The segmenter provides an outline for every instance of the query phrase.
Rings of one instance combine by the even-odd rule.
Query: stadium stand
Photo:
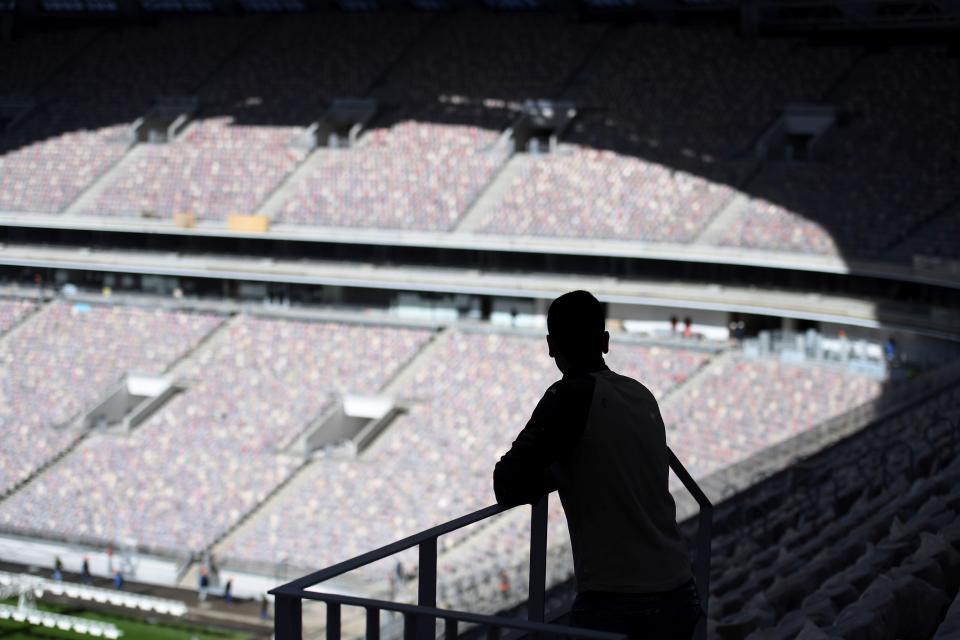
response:
[[[373,393],[403,365],[431,335],[428,331],[386,327],[262,319],[240,315],[189,360],[180,371],[189,387],[130,434],[96,433],[0,506],[0,525],[11,529],[110,541],[120,538],[137,540],[140,546],[166,554],[203,550],[263,500],[303,462],[297,457],[277,453],[329,406],[336,391]]]
[[[464,460],[493,460],[524,422],[541,391],[551,381],[551,372],[534,366],[542,357],[540,341],[510,336],[455,334],[430,363],[424,363],[410,384],[422,398],[356,461],[320,460],[307,467],[300,479],[248,524],[242,536],[227,541],[219,552],[230,558],[313,567],[341,560],[489,502],[489,463],[468,463],[464,469]],[[879,382],[838,369],[783,364],[772,360],[747,360],[726,355],[663,404],[671,443],[701,476],[734,463],[878,395]],[[495,611],[521,596],[523,580],[525,518],[509,513],[473,537],[458,535],[445,537],[439,587],[440,598],[450,606]],[[678,387],[709,362],[709,353],[615,343],[608,360],[613,368],[646,381],[659,397]],[[558,502],[553,501],[550,520],[551,570],[557,582],[569,575],[570,565],[564,520]],[[368,505],[364,518],[371,521],[358,526],[344,509],[357,504]],[[509,385],[494,363],[505,353],[512,353]],[[380,567],[366,577],[381,580],[393,567]],[[503,570],[512,586],[509,598],[501,592]],[[427,509],[419,498],[426,492],[439,498]],[[447,497],[452,485],[467,499]],[[486,403],[476,394],[497,399]],[[757,432],[753,425],[769,425]]]
[[[160,373],[182,356],[219,323],[219,319],[211,316],[115,306],[72,305],[55,301],[18,327],[15,335],[7,335],[0,343],[0,422],[5,443],[0,453],[0,491],[5,493],[77,440],[82,433],[68,427],[70,421],[109,390],[126,372]]]
[[[75,118],[85,110],[82,105],[61,102],[46,105],[23,127],[10,132],[0,144],[0,210],[46,213],[58,213],[77,198],[94,180],[123,156],[129,147],[126,125],[105,126],[95,130],[86,130]]]
[[[0,96],[19,96],[32,95],[41,83],[46,80],[98,34],[95,29],[76,26],[72,28],[43,31],[30,31],[17,38],[3,39],[0,43]]]
[[[942,209],[960,193],[949,150],[958,133],[948,100],[910,101],[930,86],[952,83],[960,67],[943,47],[898,47],[882,52],[790,39],[742,39],[726,26],[677,27],[643,24],[615,28],[573,22],[558,16],[474,12],[443,14],[380,11],[371,13],[326,12],[275,17],[164,19],[158,25],[33,32],[0,45],[23,65],[3,73],[0,94],[42,99],[0,142],[0,210],[49,213],[61,212],[129,151],[131,123],[164,96],[194,95],[200,98],[200,121],[172,144],[140,151],[80,213],[133,216],[192,211],[201,219],[218,220],[231,213],[252,213],[290,176],[295,184],[276,214],[278,223],[451,231],[506,160],[508,150],[492,143],[517,117],[522,100],[555,97],[572,100],[581,114],[564,136],[571,144],[560,153],[540,158],[505,191],[476,228],[487,233],[691,243],[738,188],[748,196],[747,206],[710,240],[726,247],[909,260],[913,253],[955,252],[946,243],[955,217]],[[320,117],[333,98],[360,95],[376,97],[382,108],[375,129],[357,149],[320,155],[302,174],[293,174],[306,152],[287,143]],[[804,162],[758,161],[751,147],[787,106],[820,103],[837,108],[837,126],[825,138],[823,155]],[[117,77],[135,77],[119,101]],[[595,203],[590,216],[584,216],[578,202]]]
[[[225,117],[199,122],[170,145],[151,145],[109,185],[87,212],[101,215],[144,216],[170,218],[177,212],[193,212],[201,219],[225,219],[230,213],[249,213],[255,211],[260,202],[288,175],[304,156],[304,152],[289,144],[294,132],[292,128],[235,126]]]
[[[162,97],[193,95],[228,58],[232,51],[241,45],[260,24],[256,18],[244,17],[228,20],[207,16],[174,17],[170,16],[152,25],[128,25],[101,29],[94,40],[81,50],[74,60],[37,90],[40,95],[51,97],[78,97],[88,101],[81,115],[86,118],[88,128],[105,122],[130,123],[142,115]],[[117,82],[117,78],[127,78],[127,82]]]
[[[846,70],[860,52],[855,48],[814,46],[790,39],[741,39],[728,27],[677,28],[665,25],[634,24],[611,36],[601,54],[594,56],[580,81],[573,83],[566,94],[584,108],[598,108],[618,122],[619,138],[639,145],[642,157],[710,177],[713,167],[748,151],[752,142],[788,103],[816,101]]]
[[[37,303],[31,300],[11,299],[0,299],[0,336],[16,324],[37,307]]]
[[[521,103],[525,100],[556,97],[570,77],[578,70],[591,50],[603,36],[604,28],[598,25],[583,25],[562,16],[540,13],[502,15],[483,11],[469,11],[447,15],[438,15],[374,93],[379,99],[411,105],[431,105],[445,97],[483,104]]]
[[[581,146],[563,145],[557,152],[535,158],[529,171],[517,177],[502,200],[481,227],[481,231],[508,234],[544,236],[589,237],[683,243],[692,241],[716,212],[731,196],[733,190],[690,174],[638,158]]]
[[[877,395],[880,386],[867,378],[816,368],[816,375],[810,375],[813,369],[781,364],[771,360],[741,360],[738,355],[729,353],[715,358],[700,376],[661,403],[670,445],[696,477],[703,478],[715,471],[740,462],[795,434],[801,433]],[[506,515],[501,522],[445,556],[438,588],[442,598],[453,608],[475,607],[488,612],[499,611],[524,599],[526,591],[526,533],[529,525],[524,513]],[[549,527],[550,583],[561,583],[573,573],[564,516],[558,499],[552,499],[550,504]],[[830,389],[828,402],[807,407],[806,388]],[[722,386],[716,382],[740,376],[741,383]],[[756,424],[775,424],[777,428],[756,430]],[[645,366],[630,374],[644,379]],[[680,484],[671,475],[671,488],[676,491]],[[851,393],[843,390],[843,384],[850,385]]]
[[[199,92],[207,115],[231,115],[239,125],[267,125],[306,126],[320,118],[333,98],[364,96],[422,28],[425,16],[410,12],[379,12],[360,15],[326,11],[301,15],[279,16],[270,20],[258,33],[248,39],[237,55],[203,86]]]
[[[960,458],[956,456],[960,438],[960,390],[955,386],[881,421],[723,504],[715,521],[710,636],[721,638],[765,637],[926,638],[938,633],[938,625],[946,638],[957,623],[947,607],[955,599],[960,578],[960,532],[955,515],[960,504]]]
[[[952,102],[931,97],[926,87],[960,82],[960,63],[941,47],[900,48],[864,57],[847,78],[828,94],[827,100],[839,106],[850,123],[839,128],[829,152],[822,158],[809,163],[771,164],[746,185],[750,193],[780,206],[757,202],[758,212],[748,213],[723,236],[720,244],[757,248],[814,253],[840,252],[875,258],[958,197],[960,190],[953,153],[960,136]],[[832,245],[810,224],[799,232],[793,231],[798,213],[833,237]],[[923,100],[912,100],[913,95],[926,96]]]
[[[356,461],[319,460],[307,467],[296,483],[275,499],[271,507],[252,520],[241,536],[228,541],[218,552],[223,556],[275,563],[285,558],[294,566],[315,567],[352,556],[491,502],[490,466],[528,418],[540,395],[558,376],[545,356],[543,339],[492,333],[453,332],[417,369],[399,393],[412,399],[409,412],[399,417]],[[652,390],[662,395],[708,360],[708,353],[618,343],[612,363],[649,381]],[[351,514],[359,505],[365,505],[362,522]],[[457,544],[458,536],[444,538],[444,544]],[[425,494],[436,498],[428,504],[421,499]]]
[[[960,207],[953,206],[933,218],[891,251],[892,256],[910,261],[916,257],[923,259],[943,259],[957,261],[960,257]]]
[[[101,29],[94,37],[84,30],[77,35],[57,31],[46,37],[30,34],[22,45],[16,40],[16,60],[30,60],[25,68],[43,72],[35,58],[60,61],[45,68],[50,77],[38,86],[28,85],[29,75],[16,83],[44,102],[27,119],[0,139],[0,210],[46,213],[60,213],[109,168],[118,162],[133,144],[132,123],[147,112],[160,96],[189,94],[248,32],[252,23],[243,19],[229,23],[199,18],[195,20],[172,20],[160,26]],[[142,174],[132,180],[144,184],[150,174]],[[66,50],[75,54],[71,59],[58,58]],[[137,80],[117,83],[117,78],[133,78]]]
[[[146,214],[169,218],[176,212],[189,211],[201,219],[222,219],[231,213],[254,213],[267,195],[273,192],[304,158],[308,150],[293,144],[295,136],[322,115],[331,98],[364,93],[417,29],[421,18],[411,14],[392,18],[382,15],[362,17],[328,13],[308,16],[282,16],[243,42],[243,49],[205,83],[205,76],[189,86],[203,85],[199,92],[202,107],[201,120],[171,144],[147,148],[116,177],[84,213],[129,216]],[[244,31],[236,28],[227,35],[239,40]],[[390,21],[390,29],[376,28]]]
[[[397,229],[451,230],[506,157],[506,150],[497,146],[498,133],[477,127],[405,121],[388,128],[374,130],[368,134],[359,148],[327,153],[298,184],[295,192],[283,206],[276,221],[300,224]]]
[[[718,468],[731,464],[777,443],[879,395],[883,385],[878,379],[853,374],[839,367],[792,365],[769,359],[752,360],[733,356],[705,372],[696,384],[664,409],[664,421],[671,426],[670,441],[694,477],[701,477]]]
[[[774,251],[798,251],[815,254],[836,255],[840,252],[837,243],[830,232],[823,224],[807,219],[803,215],[777,204],[759,198],[751,200],[749,208],[725,231],[720,244],[764,249]]]

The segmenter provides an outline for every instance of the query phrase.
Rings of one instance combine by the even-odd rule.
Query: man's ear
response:
[[[604,331],[602,341],[602,353],[605,354],[609,352],[609,343],[610,335],[608,331]]]
[[[555,357],[555,353],[554,349],[553,342],[549,333],[546,337],[548,348],[548,354],[550,358]]]

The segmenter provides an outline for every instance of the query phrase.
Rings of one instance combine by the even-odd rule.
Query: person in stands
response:
[[[656,399],[642,383],[610,371],[602,356],[610,349],[602,304],[587,291],[573,291],[555,299],[548,310],[547,349],[563,376],[546,390],[529,421],[494,469],[494,488],[498,503],[509,505],[537,502],[546,492],[558,488],[570,532],[578,594],[572,608],[571,621],[574,626],[628,634],[632,638],[690,638],[703,614],[693,577],[687,548],[677,525],[675,504],[668,490],[668,453],[664,426]]]
[[[90,568],[89,558],[85,555],[82,562],[81,574],[83,583],[88,584],[92,584],[92,576]]]

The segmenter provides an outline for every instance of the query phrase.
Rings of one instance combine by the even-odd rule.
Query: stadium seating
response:
[[[689,28],[638,23],[611,35],[601,54],[594,57],[581,82],[572,84],[569,95],[583,108],[605,110],[624,124],[618,138],[635,143],[640,156],[708,175],[713,167],[748,151],[750,145],[789,102],[817,103],[828,88],[846,71],[859,52],[853,47],[812,46],[787,38],[743,39],[726,25]]]
[[[509,187],[476,228],[487,233],[688,243],[694,240],[738,188],[748,196],[746,210],[710,241],[728,247],[823,255],[851,255],[902,261],[917,255],[952,258],[958,253],[949,240],[956,224],[942,209],[960,194],[951,152],[960,134],[945,100],[912,101],[911,95],[928,96],[927,87],[960,83],[960,66],[940,47],[901,47],[882,52],[788,39],[743,39],[725,25],[684,28],[640,23],[619,29],[573,22],[559,16],[472,12],[435,15],[380,10],[276,16],[166,18],[155,25],[29,32],[0,46],[0,96],[32,95],[40,105],[0,140],[0,211],[60,213],[127,152],[130,124],[164,96],[198,95],[201,121],[182,139],[167,146],[143,150],[82,213],[169,218],[175,211],[193,211],[202,220],[220,220],[230,213],[253,213],[304,158],[287,143],[320,117],[332,98],[368,94],[381,102],[376,128],[359,148],[324,155],[294,186],[276,221],[290,224],[451,231],[505,161],[507,151],[491,144],[518,116],[521,102],[544,97],[571,99],[581,113],[562,137],[571,144],[564,153],[541,158]],[[838,124],[819,145],[823,153],[808,162],[757,161],[751,147],[787,105],[813,103],[837,107]],[[1,61],[20,61],[8,70]]]
[[[960,207],[951,207],[922,226],[891,252],[890,256],[911,261],[916,257],[928,260],[932,259],[936,260],[943,259],[955,261],[960,260]]]
[[[21,96],[32,95],[38,84],[49,78],[58,68],[96,35],[96,30],[78,26],[68,29],[30,31],[17,38],[4,39],[0,44],[0,96]]]
[[[81,432],[66,427],[67,423],[99,399],[129,371],[159,374],[217,325],[220,319],[212,316],[115,306],[72,305],[55,301],[30,319],[17,334],[17,340],[0,340],[0,422],[4,444],[0,452],[0,491],[5,492],[77,439]]]
[[[604,30],[597,25],[581,25],[562,16],[540,13],[498,14],[484,11],[470,11],[435,18],[375,93],[386,101],[428,106],[442,99],[457,99],[477,103],[520,103],[528,99],[554,98],[580,66],[593,47],[599,42]]]
[[[398,229],[451,230],[506,157],[505,150],[494,148],[498,132],[470,126],[459,126],[407,121],[386,129],[377,129],[370,133],[360,148],[328,153],[297,186],[296,191],[277,216],[277,222],[300,224]]]
[[[918,225],[960,195],[960,186],[951,149],[960,141],[960,129],[946,102],[934,99],[916,101],[910,96],[927,94],[927,87],[960,83],[960,65],[941,48],[900,48],[866,57],[854,67],[854,72],[828,96],[827,101],[840,107],[849,123],[833,134],[833,140],[823,158],[808,163],[771,164],[746,186],[751,195],[757,196],[755,209],[721,238],[721,244],[813,253],[837,253],[876,257],[901,240]],[[792,229],[799,215],[814,223],[797,232]],[[831,244],[824,237],[827,233],[834,240]]]
[[[752,361],[726,354],[705,370],[703,376],[672,396],[662,407],[669,443],[695,478],[702,478],[715,470],[732,464],[876,396],[880,386],[868,379],[819,367],[815,370],[770,360]],[[527,515],[522,513],[503,515],[502,522],[481,533],[443,560],[439,589],[443,598],[454,608],[474,606],[492,613],[525,599]],[[549,527],[550,583],[560,583],[572,574],[572,564],[564,516],[558,499],[552,498],[550,506]],[[513,590],[507,598],[500,592],[502,571],[506,573]],[[671,489],[679,489],[679,482],[671,474]],[[809,398],[821,398],[820,392],[827,401],[810,403]],[[641,366],[638,373],[642,379],[649,366]]]
[[[75,109],[82,108],[75,104],[60,102],[45,106],[25,124],[23,129],[16,129],[0,142],[0,210],[45,213],[59,213],[71,203],[98,177],[126,153],[130,141],[124,137],[127,125],[109,125],[90,131],[77,122]]]
[[[226,556],[273,562],[285,558],[296,566],[319,566],[355,555],[492,502],[490,475],[493,464],[525,423],[541,394],[559,375],[546,355],[542,338],[456,332],[426,362],[422,362],[401,394],[411,396],[414,404],[355,462],[319,460],[307,467],[291,490],[278,495],[272,506],[249,523],[242,534],[219,550]],[[613,346],[609,360],[613,368],[644,380],[659,396],[681,382],[710,358],[708,353],[620,343]],[[462,537],[446,536],[443,543],[454,546]],[[363,523],[350,515],[362,508]]]
[[[734,192],[729,188],[665,166],[609,151],[565,144],[557,153],[534,159],[531,169],[517,178],[481,229],[486,232],[543,236],[590,237],[683,243],[691,241]]]
[[[751,360],[735,356],[710,369],[699,382],[664,409],[664,420],[671,428],[671,442],[693,476],[701,477],[718,468],[729,465],[878,396],[883,388],[881,381],[830,366],[784,364],[778,361],[766,359]]]
[[[86,213],[103,215],[172,217],[175,212],[191,211],[201,219],[223,219],[231,213],[250,213],[255,211],[260,203],[293,169],[303,157],[303,152],[289,145],[295,130],[288,127],[270,127],[236,126],[227,118],[200,121],[174,143],[145,147],[142,155],[109,184]]]
[[[960,443],[960,390],[956,386],[899,414],[883,420],[725,505],[719,513],[714,541],[710,635],[721,638],[763,637],[924,638],[956,628],[955,616],[946,609],[956,597],[960,576],[960,529],[957,525],[957,511],[960,506],[960,458],[956,456]]]
[[[371,87],[404,47],[415,37],[425,20],[425,15],[409,12],[382,12],[359,14],[326,11],[319,13],[277,16],[265,24],[256,35],[247,39],[242,50],[203,85],[200,94],[206,114],[229,115],[243,125],[306,126],[320,119],[332,99],[367,95]]]
[[[337,391],[374,393],[430,337],[427,331],[374,326],[261,319],[243,316],[229,325],[189,361],[181,373],[189,386],[131,434],[94,434],[27,487],[0,506],[0,526],[110,541],[119,537],[137,540],[139,545],[166,553],[201,550],[216,540],[294,471],[302,459],[277,453],[329,407]]]
[[[37,91],[45,96],[76,97],[86,100],[84,118],[99,124],[113,118],[130,124],[154,106],[159,97],[193,95],[209,75],[250,32],[257,25],[251,17],[227,20],[210,16],[168,17],[151,25],[131,25],[101,29],[96,38],[82,49],[70,65],[54,76]],[[118,82],[117,78],[126,78],[127,82]]]
[[[161,96],[190,94],[250,30],[251,22],[245,19],[230,22],[200,17],[190,20],[173,19],[152,27],[121,27],[92,30],[57,30],[45,35],[32,33],[13,42],[17,70],[10,70],[10,93],[35,96],[41,105],[0,140],[0,210],[52,213],[61,212],[102,174],[124,156],[132,140],[131,125],[154,105]],[[22,69],[40,75],[24,75],[20,81]],[[5,82],[8,76],[5,68],[2,73]]]
[[[837,244],[828,228],[780,205],[760,199],[753,199],[746,211],[727,228],[720,240],[721,244],[775,251],[799,252],[816,254],[835,255],[839,253]]]
[[[36,308],[37,303],[31,300],[11,299],[0,299],[0,336],[4,333]]]

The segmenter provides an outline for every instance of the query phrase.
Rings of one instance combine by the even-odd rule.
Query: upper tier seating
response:
[[[896,49],[864,58],[825,101],[840,107],[849,123],[838,129],[821,159],[806,163],[771,164],[747,185],[748,192],[762,199],[722,237],[721,244],[784,251],[851,254],[873,258],[904,237],[908,231],[960,195],[960,180],[954,151],[960,143],[960,124],[955,116],[955,105],[929,91],[930,86],[956,86],[960,81],[960,63],[941,47]],[[793,230],[796,214],[816,223],[820,229]]]
[[[452,231],[506,160],[507,149],[491,143],[517,119],[524,99],[570,98],[580,114],[563,136],[575,153],[536,159],[528,173],[509,186],[473,229],[487,233],[693,243],[738,189],[748,197],[746,207],[708,239],[725,247],[903,261],[917,254],[956,258],[954,215],[944,211],[960,197],[954,150],[960,143],[954,104],[928,88],[960,84],[960,62],[943,46],[894,47],[882,52],[783,38],[741,39],[728,25],[684,27],[643,24],[612,28],[551,15],[506,15],[466,10],[443,15],[398,11],[359,13],[325,12],[267,18],[263,16],[164,18],[157,24],[28,32],[0,45],[0,97],[25,95],[38,101],[26,117],[0,136],[0,211],[62,213],[129,152],[130,125],[164,96],[199,96],[198,122],[183,138],[165,147],[142,149],[79,214],[168,217],[187,210],[204,220],[219,220],[231,213],[253,213],[291,176],[291,192],[276,214],[278,223],[440,231]],[[323,113],[332,98],[365,95],[379,99],[380,111],[366,143],[348,151],[322,154],[304,175],[292,175],[305,155],[288,144]],[[836,106],[838,125],[821,140],[814,159],[803,162],[757,161],[752,146],[787,106],[802,104]],[[416,145],[387,149],[376,141],[406,127],[427,130]]]
[[[95,29],[72,27],[47,31],[29,31],[16,38],[4,39],[0,42],[0,96],[24,96],[31,95],[40,83],[45,80],[61,66],[93,39],[97,33]]]
[[[690,174],[634,157],[580,146],[564,145],[559,151],[533,160],[530,170],[516,178],[481,230],[487,232],[523,235],[605,238],[684,243],[692,241],[714,214],[731,196],[733,190]]]
[[[359,148],[325,153],[297,185],[294,193],[278,213],[277,221],[300,224],[396,229],[449,230],[454,227],[473,200],[506,158],[505,150],[494,147],[499,133],[474,126],[437,124],[426,122],[405,121],[388,128],[377,129],[368,134]]]
[[[262,319],[243,316],[223,329],[179,370],[188,388],[131,433],[97,433],[86,439],[77,448],[0,506],[0,525],[55,535],[79,536],[108,542],[119,538],[136,540],[140,545],[168,553],[200,550],[212,543],[265,498],[301,464],[298,458],[278,453],[331,405],[338,391],[375,393],[431,336],[427,331],[377,326]]]
[[[77,118],[77,112],[84,110],[83,103],[60,101],[43,105],[25,124],[4,136],[0,135],[0,211],[17,211],[43,213],[60,213],[105,171],[123,157],[130,145],[126,135],[128,124],[112,124],[90,129]]]
[[[442,99],[458,99],[476,103],[518,103],[528,99],[555,98],[603,35],[603,27],[580,24],[565,17],[541,13],[504,14],[481,11],[466,11],[449,15],[438,15],[374,93],[388,102],[431,105]]]
[[[791,39],[742,39],[727,25],[690,28],[638,23],[610,36],[601,54],[594,56],[582,75],[582,80],[573,84],[568,93],[582,108],[607,110],[623,122],[620,139],[636,143],[640,156],[709,175],[712,166],[743,154],[788,103],[817,103],[828,88],[845,72],[859,52],[854,48],[807,45]]]
[[[245,19],[229,21],[197,17],[188,20],[172,19],[155,26],[119,26],[92,31],[55,31],[45,35],[31,34],[12,42],[17,67],[35,71],[40,77],[25,77],[34,84],[18,81],[19,73],[11,73],[12,90],[37,97],[39,105],[6,135],[0,134],[0,210],[52,213],[62,212],[91,184],[125,155],[131,142],[131,125],[148,111],[161,96],[190,94],[250,30],[254,23]],[[149,176],[139,175],[141,183]],[[5,68],[0,75],[7,78]]]
[[[87,306],[53,302],[29,319],[18,331],[15,339],[0,340],[0,423],[4,445],[0,450],[0,493],[7,491],[76,440],[81,432],[63,427],[97,401],[129,371],[159,374],[184,354],[219,323],[219,319],[211,316],[116,306]],[[82,474],[90,480],[99,477]],[[46,526],[41,520],[33,525]]]
[[[246,40],[242,49],[201,88],[200,96],[207,115],[229,115],[242,125],[306,126],[320,118],[333,98],[366,96],[374,83],[418,33],[427,19],[423,14],[408,12],[373,12],[360,14],[335,11],[278,16],[272,19],[257,33]]]
[[[199,122],[171,144],[143,147],[141,155],[107,186],[86,213],[127,216],[154,215],[169,218],[176,212],[192,212],[202,219],[223,219],[231,213],[249,214],[254,212],[265,197],[276,188],[303,158],[304,152],[289,145],[295,130],[289,127],[236,126],[227,118],[218,118]]]

